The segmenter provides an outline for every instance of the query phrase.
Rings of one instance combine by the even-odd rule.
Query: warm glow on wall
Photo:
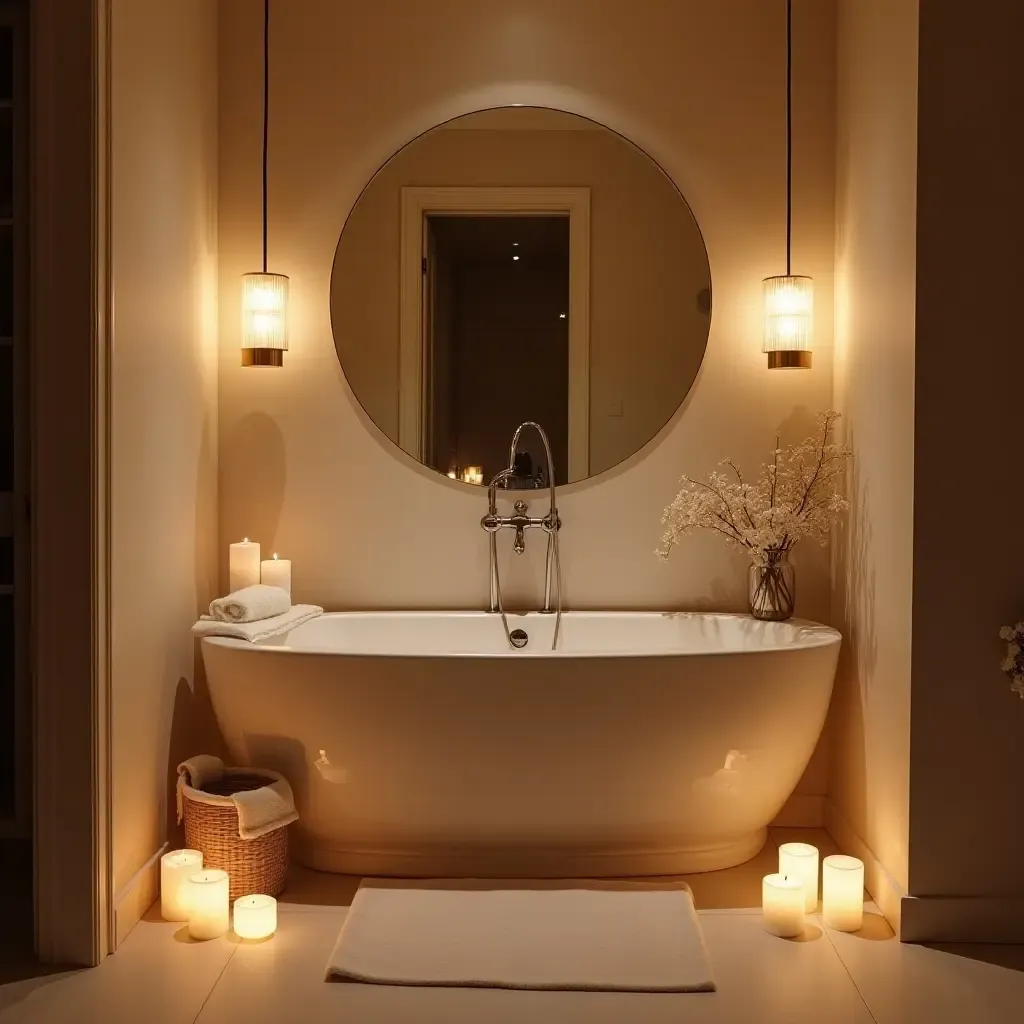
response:
[[[281,366],[283,362],[282,353],[288,349],[288,330],[287,315],[289,278],[283,275],[270,273],[250,273],[242,277],[242,345],[244,366]]]
[[[763,351],[767,353],[769,368],[793,367],[806,368],[811,367],[811,353],[813,338],[813,281],[810,277],[785,275],[764,279],[764,297],[765,317]]]

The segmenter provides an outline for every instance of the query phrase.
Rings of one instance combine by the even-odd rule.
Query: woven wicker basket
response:
[[[195,798],[198,791],[187,785],[181,787],[187,848],[203,852],[204,867],[228,871],[230,882],[230,900],[252,894],[278,895],[284,887],[289,863],[287,826],[275,829],[258,838],[246,840],[240,839],[238,815],[230,794],[257,789],[275,780],[277,776],[254,769],[229,769],[221,781],[205,785],[201,792],[207,796],[221,797],[214,803]]]

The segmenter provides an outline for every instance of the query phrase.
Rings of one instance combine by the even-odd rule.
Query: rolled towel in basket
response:
[[[231,793],[229,797],[237,811],[239,837],[244,840],[255,839],[298,819],[291,787],[285,778],[278,772],[260,769],[258,774],[267,778],[266,786]],[[220,759],[210,755],[197,755],[178,765],[177,803],[179,824],[183,815],[183,787],[189,787],[190,798],[217,804],[226,798],[203,792],[204,786],[219,783],[233,776],[249,776],[256,771],[242,768],[225,768]]]
[[[243,623],[259,621],[286,613],[291,607],[291,601],[288,592],[278,587],[259,584],[240,589],[225,597],[214,600],[210,605],[209,612],[211,618],[221,621]]]

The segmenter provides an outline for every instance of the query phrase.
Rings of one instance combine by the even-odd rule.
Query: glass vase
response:
[[[788,553],[784,552],[768,559],[765,563],[752,564],[749,569],[748,598],[750,614],[756,619],[772,621],[783,621],[793,617],[795,604],[795,571],[788,558]]]

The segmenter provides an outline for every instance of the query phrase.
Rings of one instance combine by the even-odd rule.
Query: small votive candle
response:
[[[161,916],[168,921],[188,921],[188,909],[184,902],[185,888],[189,878],[203,867],[203,854],[197,850],[184,849],[169,852],[161,857]]]
[[[268,938],[276,932],[277,924],[277,900],[268,895],[256,894],[241,897],[234,902],[234,931],[240,938],[257,940]]]
[[[186,883],[184,896],[188,910],[189,932],[192,939],[205,940],[217,938],[225,934],[229,928],[229,876],[225,870],[207,869],[191,875]]]
[[[830,855],[823,860],[822,895],[823,918],[826,925],[838,931],[851,932],[860,930],[863,920],[864,866],[862,861],[854,857],[843,855]]]
[[[779,873],[790,878],[800,880],[804,887],[805,901],[805,912],[812,913],[817,909],[818,897],[819,850],[812,845],[794,842],[782,844],[779,848]]]
[[[762,887],[762,909],[763,923],[765,930],[774,935],[785,938],[797,937],[803,934],[805,906],[804,887],[800,880],[788,878],[780,874],[770,874],[764,877]]]
[[[229,549],[229,592],[233,593],[242,588],[258,584],[260,580],[260,545],[245,538],[242,542],[232,543]]]
[[[482,467],[474,466],[465,467],[463,474],[463,481],[470,484],[482,485],[483,481],[483,472]]]
[[[291,596],[291,561],[286,559],[280,559],[275,552],[270,560],[261,561],[261,584],[277,587],[284,590]]]

